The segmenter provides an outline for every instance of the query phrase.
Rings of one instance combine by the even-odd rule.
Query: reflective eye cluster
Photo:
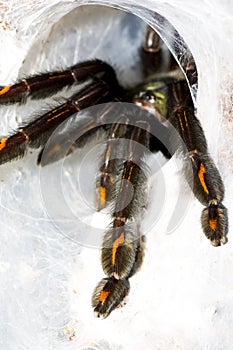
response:
[[[154,104],[155,100],[156,100],[156,96],[150,91],[144,91],[139,93],[139,98],[144,101],[149,103]]]

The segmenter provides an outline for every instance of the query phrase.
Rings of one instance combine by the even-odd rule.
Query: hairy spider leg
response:
[[[142,68],[145,76],[150,76],[156,73],[166,72],[173,71],[179,69],[178,65],[175,59],[169,50],[164,48],[164,43],[160,37],[154,29],[148,25],[146,29],[146,33],[144,42],[141,51]]]
[[[157,118],[155,118],[153,113],[148,113],[147,108],[142,107],[143,102],[148,103],[145,99],[145,91],[148,87],[148,83],[144,86],[139,85],[139,90],[142,94],[140,98],[140,109],[137,105],[139,104],[139,98],[133,93],[134,98],[129,99],[135,106],[130,109],[127,103],[125,112],[118,104],[112,104],[111,113],[111,120],[114,116],[114,122],[110,127],[106,129],[107,139],[104,152],[101,159],[100,173],[96,181],[96,206],[98,211],[106,207],[106,205],[113,199],[115,192],[115,184],[118,170],[123,160],[119,158],[119,154],[122,155],[125,147],[127,152],[127,145],[122,144],[120,139],[129,139],[132,131],[132,125],[130,125],[130,120],[134,123],[142,122],[144,120],[145,122],[150,124],[150,131],[154,131],[147,136],[149,139],[149,150],[154,153],[160,151],[161,151],[166,158],[171,158],[171,154],[169,150],[169,141],[171,130],[170,128],[160,123]],[[160,102],[154,104],[153,108],[157,109],[159,114],[160,112],[158,106]],[[107,121],[110,114],[106,114],[105,120]]]
[[[63,133],[59,133],[59,137],[56,137],[56,139],[51,139],[45,152],[45,148],[47,145],[41,149],[37,160],[37,164],[41,166],[45,166],[52,163],[57,161],[69,155],[74,152],[77,148],[81,148],[85,146],[92,138],[96,136],[97,132],[105,131],[106,124],[101,120],[106,111],[110,114],[110,111],[114,111],[114,106],[109,107],[109,103],[103,103],[94,111],[96,112],[92,114],[92,118],[80,124],[76,122],[76,117],[73,119],[69,119],[70,123],[70,127],[68,131]]]
[[[0,139],[0,164],[10,161],[17,158],[23,157],[28,147],[38,148],[44,145],[52,133],[62,122],[66,120],[72,115],[83,109],[95,104],[100,103],[111,96],[109,85],[100,80],[91,84],[72,96],[71,99],[57,107],[51,111],[43,115],[26,125],[21,127],[12,135]]]
[[[143,261],[145,237],[141,235],[139,228],[140,214],[143,208],[146,204],[146,186],[147,176],[145,166],[143,160],[146,153],[145,148],[149,149],[149,125],[145,126],[145,122],[139,122],[136,127],[132,127],[129,148],[129,158],[123,162],[116,185],[114,203],[112,213],[113,220],[104,236],[101,257],[103,270],[108,277],[101,280],[94,292],[92,300],[95,316],[105,318],[121,303],[129,291],[129,279],[140,267]]]
[[[107,204],[113,199],[117,174],[121,160],[118,155],[119,151],[118,147],[119,138],[126,137],[127,126],[128,120],[124,117],[120,117],[118,123],[116,118],[116,123],[112,124],[107,132],[107,139],[105,149],[102,155],[101,164],[98,175],[96,181],[96,207],[98,211],[99,211],[106,207]]]
[[[100,80],[106,76],[106,74],[111,75],[115,79],[115,74],[113,69],[106,63],[100,60],[91,60],[72,66],[65,70],[56,71],[37,75],[23,79],[15,84],[0,87],[0,104],[9,104],[17,102],[22,103],[26,102],[27,97],[31,97],[33,99],[43,98],[52,95],[64,87],[83,82],[88,79],[96,77]]]
[[[162,45],[163,43],[161,39],[157,33],[148,25],[146,29],[146,33],[145,38],[143,45],[141,49],[141,62],[143,71],[145,76],[147,76],[160,70],[162,65]]]
[[[183,141],[185,146],[183,150],[186,165],[185,174],[188,182],[195,196],[206,208],[203,210],[201,218],[203,230],[206,236],[211,242],[213,246],[218,246],[227,242],[228,222],[227,210],[222,203],[224,196],[224,186],[218,170],[208,152],[207,144],[202,127],[195,115],[195,111],[191,102],[189,101],[190,97],[187,84],[184,82],[171,83],[171,89],[174,108],[170,120],[177,130]]]
[[[96,206],[97,210],[103,209],[111,200],[117,171],[119,162],[116,145],[118,138],[128,138],[127,134],[129,130],[128,121],[130,116],[134,121],[144,119],[144,118],[150,123],[151,127],[159,137],[152,134],[150,136],[150,152],[156,152],[161,151],[166,158],[170,158],[171,154],[167,147],[170,136],[170,131],[169,127],[163,125],[155,118],[153,114],[149,114],[145,108],[143,113],[139,108],[136,113],[135,107],[130,109],[128,104],[120,103],[118,98],[112,98],[112,102],[99,105],[97,109],[91,112],[92,117],[88,119],[86,123],[77,124],[75,120],[70,122],[72,126],[69,129],[69,135],[67,138],[67,133],[60,133],[56,140],[52,139],[45,153],[43,147],[38,157],[38,165],[44,166],[57,161],[69,155],[78,148],[81,148],[94,138],[98,139],[98,133],[106,144],[103,154],[100,161],[101,162],[100,173],[96,180]],[[128,101],[132,101],[133,104],[136,104],[134,100],[130,98]],[[123,93],[122,100],[124,101],[125,96]],[[77,130],[79,135],[77,140]],[[115,97],[115,88],[113,92]]]

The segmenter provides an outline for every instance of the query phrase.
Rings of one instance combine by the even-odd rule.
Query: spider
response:
[[[92,303],[96,317],[106,318],[114,309],[120,305],[129,291],[129,279],[140,269],[144,255],[145,237],[140,231],[140,214],[146,206],[146,194],[147,172],[144,162],[147,150],[154,152],[161,151],[168,160],[179,148],[186,166],[185,176],[196,197],[205,207],[202,212],[201,219],[203,231],[214,247],[227,243],[228,222],[227,210],[222,203],[224,195],[224,187],[220,174],[208,152],[207,143],[201,125],[197,118],[186,79],[170,53],[170,60],[165,70],[161,69],[163,58],[161,39],[153,29],[148,25],[141,54],[144,69],[145,82],[131,89],[126,89],[119,84],[115,71],[110,65],[97,59],[80,63],[66,69],[28,77],[14,84],[0,87],[0,104],[25,103],[27,98],[36,99],[50,96],[65,87],[86,83],[86,85],[65,102],[25,125],[21,126],[12,134],[0,139],[0,164],[23,157],[29,147],[42,149],[38,157],[38,164],[44,166],[65,156],[59,145],[55,145],[49,153],[43,154],[45,145],[56,128],[74,114],[90,106],[103,104],[101,119],[86,127],[84,136],[77,139],[69,149],[68,154],[89,141],[93,134],[101,127],[106,134],[107,140],[99,175],[96,180],[97,210],[105,208],[110,201],[112,207],[111,212],[112,221],[104,235],[101,256],[103,270],[106,275],[98,284],[93,294]],[[119,114],[114,104],[104,104],[112,101],[129,102],[137,106],[137,115]],[[128,139],[128,155],[125,159],[116,141],[122,138]],[[187,75],[196,81],[194,62],[187,70]],[[108,123],[108,119],[102,122],[106,109],[114,118],[114,122]],[[172,134],[174,129],[179,134],[179,139]],[[156,136],[152,133],[156,128]]]

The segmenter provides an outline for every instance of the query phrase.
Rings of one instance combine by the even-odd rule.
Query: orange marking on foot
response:
[[[200,168],[198,174],[199,179],[204,190],[208,195],[209,193],[209,192],[204,179],[204,174],[206,173],[206,169],[203,164],[204,163],[201,163]]]
[[[8,137],[6,137],[0,140],[0,151],[5,148],[7,140],[10,138]]]
[[[115,265],[116,257],[116,253],[118,248],[120,244],[123,244],[125,239],[124,234],[124,232],[122,232],[120,236],[116,239],[113,245],[112,254],[112,264]]]
[[[3,95],[7,93],[10,89],[12,85],[10,85],[3,87],[0,91],[0,95]]]
[[[216,230],[217,226],[217,219],[210,219],[209,222],[210,227],[212,230]]]
[[[99,299],[100,302],[104,302],[107,298],[110,292],[108,291],[101,291]]]
[[[99,192],[100,200],[100,204],[101,208],[104,208],[105,207],[106,199],[106,188],[102,186],[100,186]]]

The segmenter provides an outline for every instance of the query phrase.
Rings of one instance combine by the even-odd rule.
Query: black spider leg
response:
[[[26,101],[27,97],[31,97],[32,99],[36,99],[46,97],[52,95],[61,89],[66,86],[70,86],[76,83],[80,83],[85,81],[89,78],[95,77],[101,79],[106,75],[106,71],[112,74],[112,68],[106,63],[100,60],[93,60],[77,64],[65,70],[56,71],[33,76],[24,79],[14,84],[0,87],[0,104],[9,104],[17,102],[22,103]]]
[[[104,134],[105,148],[100,160],[100,172],[96,179],[96,207],[98,211],[106,207],[113,199],[117,172],[122,160],[118,158],[119,150],[117,147],[118,139],[123,138],[128,139],[128,119],[123,114],[129,114],[128,106],[121,103],[112,103],[103,104],[96,110],[92,112],[92,119],[85,121],[82,125],[72,122],[72,126],[68,133],[59,133],[59,136],[52,140],[46,150],[42,149],[38,158],[38,164],[42,166],[48,165],[61,159],[70,154],[78,148],[82,148],[86,144],[94,137],[95,139],[97,133],[101,131],[101,140]],[[170,130],[161,124],[151,115],[146,112],[145,113],[151,126],[160,135],[160,139],[152,134],[150,136],[150,151],[155,152],[161,151],[169,159],[171,155],[165,144],[167,144],[170,136]],[[80,136],[76,140],[77,129]],[[109,120],[112,120],[112,124],[109,124]],[[133,118],[136,119],[134,114]]]
[[[187,45],[183,39],[177,31],[177,30],[173,29],[174,33],[174,36],[173,49],[176,54],[178,60],[191,86],[198,83],[198,75],[197,68],[195,63],[194,58],[190,50],[187,46]]]
[[[119,152],[117,145],[119,138],[126,136],[127,126],[127,121],[124,116],[116,118],[116,123],[112,124],[107,131],[107,139],[104,152],[102,156],[101,163],[99,170],[99,174],[96,179],[96,207],[98,211],[103,209],[113,198],[115,190],[116,179],[119,166],[121,160],[118,158]]]
[[[147,76],[150,74],[160,70],[162,65],[162,41],[158,34],[148,25],[146,31],[145,39],[143,45],[141,49],[141,54],[142,68],[145,76]]]
[[[166,73],[170,71],[174,71],[178,69],[178,64],[168,48],[165,48],[162,40],[153,28],[148,25],[146,31],[145,39],[141,50],[142,68],[145,76],[147,77],[156,73]]]
[[[106,129],[106,125],[102,121],[102,116],[106,113],[114,112],[114,106],[109,107],[109,103],[102,103],[94,112],[92,118],[86,121],[80,125],[76,123],[76,118],[73,120],[69,119],[71,126],[68,132],[58,134],[60,135],[56,139],[52,139],[49,145],[49,149],[45,149],[47,145],[41,149],[38,157],[37,164],[41,166],[45,166],[49,164],[53,163],[73,153],[76,149],[84,147],[91,139],[95,137],[98,131],[103,131]],[[107,101],[110,100],[109,95],[106,99]],[[77,134],[79,135],[77,139]]]
[[[113,75],[106,74],[105,80],[101,80],[95,81],[71,97],[71,99],[26,125],[21,127],[12,135],[5,137],[0,140],[0,164],[10,161],[17,158],[23,157],[28,147],[38,148],[44,145],[56,127],[66,120],[72,115],[85,108],[98,103],[105,102],[106,99],[111,101],[111,86],[116,88],[117,84],[114,71],[112,70]],[[109,80],[109,79],[111,79],[111,84]]]
[[[106,129],[107,139],[105,149],[101,160],[100,173],[96,181],[96,204],[97,210],[103,209],[113,198],[115,191],[115,186],[117,171],[122,161],[119,157],[124,151],[118,149],[118,140],[123,138],[128,139],[132,128],[129,124],[130,117],[135,122],[139,122],[142,118],[146,117],[147,122],[150,124],[150,130],[154,132],[149,134],[149,150],[154,153],[160,151],[161,151],[166,158],[171,158],[171,154],[168,148],[171,130],[170,128],[165,126],[158,121],[153,114],[148,113],[147,108],[143,109],[138,117],[138,111],[136,112],[137,107],[132,107],[132,112],[136,111],[130,116],[129,106],[126,105],[127,111],[123,112],[123,104],[116,103],[111,106],[111,110],[102,119],[108,120],[108,117],[111,113],[111,120],[114,120],[114,123],[110,125],[110,128]],[[135,99],[131,98],[133,104],[135,104]]]
[[[190,95],[186,82],[177,82],[170,85],[173,108],[171,122],[178,131],[185,145],[183,152],[185,153],[186,165],[185,175],[194,194],[201,203],[206,207],[203,211],[201,216],[202,226],[204,233],[214,246],[218,246],[227,242],[228,222],[227,210],[222,203],[224,196],[224,186],[218,170],[208,152],[207,144],[202,127],[195,115],[194,108],[190,99]]]
[[[99,174],[96,179],[96,208],[98,211],[102,209],[112,200],[113,196],[114,184],[115,184],[118,167],[120,163],[118,156],[119,151],[117,147],[118,138],[125,136],[127,125],[126,119],[122,117],[119,118],[119,105],[115,105],[114,103],[110,103],[104,104],[98,107],[98,115],[96,109],[91,120],[87,120],[82,126],[78,125],[79,136],[76,140],[77,130],[77,124],[75,123],[73,129],[69,130],[69,134],[59,135],[59,138],[56,138],[52,144],[50,143],[49,148],[44,151],[44,147],[41,151],[38,158],[38,164],[42,166],[48,165],[61,159],[70,154],[78,148],[81,148],[87,144],[99,131],[104,130],[105,148],[100,160],[101,166],[100,164]],[[105,120],[111,115],[111,120],[115,121],[111,124],[106,124]]]
[[[142,263],[144,254],[144,247],[145,237],[140,235],[139,224],[139,219],[142,208],[146,205],[146,183],[147,177],[145,169],[143,169],[143,160],[145,156],[145,148],[138,145],[140,144],[149,149],[149,125],[145,122],[137,122],[137,126],[132,127],[129,145],[129,158],[123,162],[116,185],[114,205],[112,213],[113,220],[104,236],[102,250],[102,266],[105,273],[108,277],[102,279],[95,289],[92,300],[95,316],[105,318],[118,306],[119,306],[129,291],[129,283],[128,279],[139,269]]]

